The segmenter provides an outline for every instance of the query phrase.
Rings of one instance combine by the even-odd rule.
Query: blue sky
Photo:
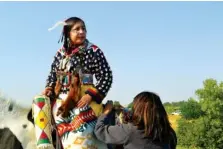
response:
[[[161,97],[163,102],[185,100],[194,95],[194,91],[202,86],[202,82],[208,78],[213,78],[219,81],[223,81],[223,71],[222,67],[223,61],[223,16],[223,2],[0,2],[0,16],[1,20],[0,35],[0,67],[1,71],[0,84],[0,90],[7,96],[25,105],[30,105],[33,97],[44,89],[46,78],[49,72],[51,62],[56,51],[61,46],[57,42],[60,36],[62,27],[59,27],[49,33],[47,29],[54,25],[58,21],[66,19],[67,17],[76,16],[80,17],[85,20],[88,32],[88,39],[100,47],[103,51],[113,71],[114,80],[112,87],[105,100],[119,100],[123,105],[131,102],[134,96],[141,91],[146,90],[157,92]]]

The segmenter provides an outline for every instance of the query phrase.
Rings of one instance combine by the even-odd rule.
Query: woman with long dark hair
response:
[[[158,95],[154,93],[145,91],[140,93],[134,98],[133,103],[133,107],[132,116],[128,124],[123,124],[112,126],[106,124],[106,118],[108,114],[109,114],[113,107],[112,103],[108,103],[105,107],[103,114],[99,117],[97,123],[95,127],[95,134],[98,139],[106,143],[117,144],[123,144],[124,149],[175,149],[177,142],[176,135],[174,131],[171,127],[168,118],[167,114]]]

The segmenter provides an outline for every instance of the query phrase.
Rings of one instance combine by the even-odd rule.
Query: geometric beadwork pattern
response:
[[[40,136],[39,141],[38,139],[37,145],[41,144],[50,143],[49,139],[45,132],[44,133],[44,130]]]
[[[74,140],[74,144],[80,145],[84,142],[85,138],[81,137],[77,137],[75,141]]]
[[[93,108],[91,103],[90,105],[92,106],[87,106],[81,108],[77,107],[76,107],[70,111],[70,116],[65,118],[63,118],[60,116],[55,116],[56,123],[58,132],[61,139],[61,143],[62,143],[64,149],[103,149],[107,148],[106,144],[96,139],[93,133],[97,118],[93,109],[100,109],[95,107]],[[53,108],[55,111],[53,112],[56,112],[60,104],[56,102],[56,103]],[[97,106],[99,107],[102,105],[97,104],[93,104],[94,105],[93,106]]]
[[[45,115],[44,111],[41,110],[38,114],[36,118],[35,124],[40,128],[43,129],[46,127],[49,120],[47,118],[46,113]]]
[[[47,97],[43,95],[39,95],[41,96],[35,96],[33,101],[33,105],[32,105],[35,128],[35,132],[37,141],[37,149],[44,149],[42,148],[52,149],[54,148],[52,142],[52,138],[51,134],[52,130],[50,129],[52,128],[51,121],[51,110],[50,99]]]
[[[36,98],[35,101],[34,101],[37,106],[41,109],[42,109],[42,108],[45,104],[45,99],[43,98]]]

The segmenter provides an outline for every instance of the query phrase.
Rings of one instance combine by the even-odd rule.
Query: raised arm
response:
[[[94,132],[96,136],[99,140],[108,144],[123,144],[127,142],[131,134],[131,126],[129,124],[113,125],[115,126],[106,125],[106,115],[101,115],[98,119],[96,124]]]

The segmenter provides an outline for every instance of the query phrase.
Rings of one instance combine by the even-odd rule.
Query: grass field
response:
[[[172,128],[176,131],[177,127],[177,121],[182,117],[179,115],[168,115],[170,123],[171,123]]]
[[[178,126],[177,123],[177,121],[182,117],[179,115],[168,115],[170,123],[171,123],[172,128],[176,131]],[[175,149],[188,149],[188,148],[177,145],[177,148]]]

